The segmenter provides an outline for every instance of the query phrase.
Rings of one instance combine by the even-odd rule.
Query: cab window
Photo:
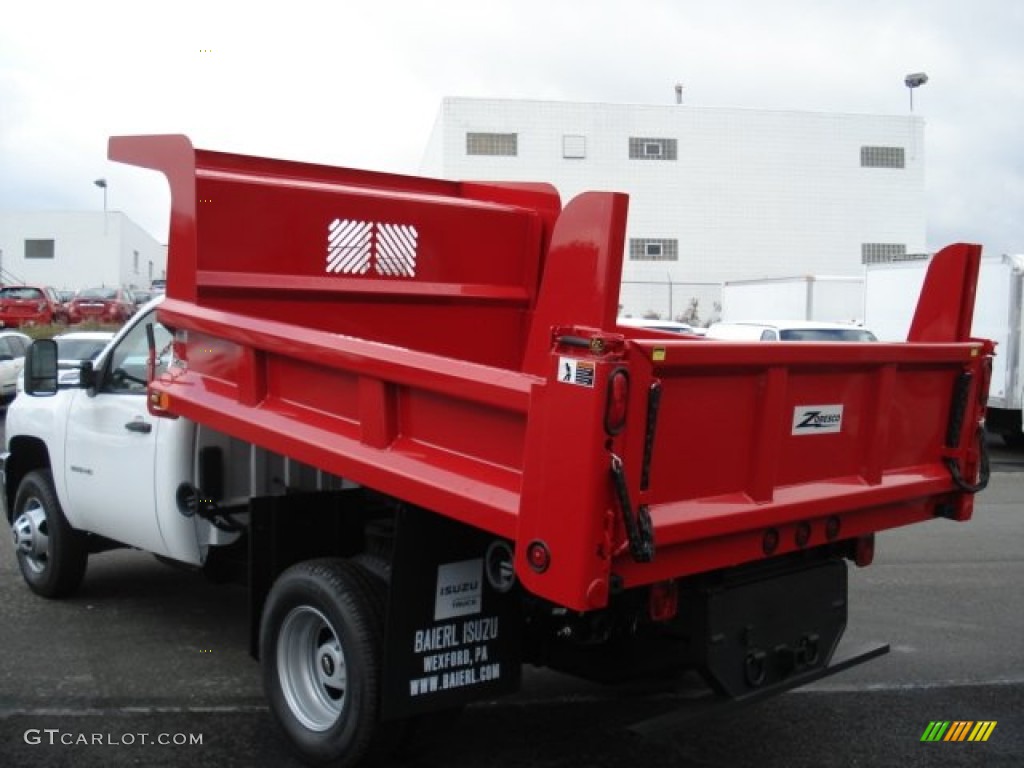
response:
[[[172,334],[156,320],[155,313],[151,313],[141,321],[125,336],[119,342],[108,359],[102,387],[103,392],[135,394],[144,394],[147,386],[147,364],[149,349],[146,328],[151,323],[153,327],[157,354],[156,374],[166,370],[170,357]]]

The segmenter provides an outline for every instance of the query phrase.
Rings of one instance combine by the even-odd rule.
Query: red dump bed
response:
[[[586,193],[564,207],[548,185],[460,183],[396,176],[195,150],[182,135],[112,138],[110,158],[159,170],[168,177],[172,194],[168,284],[160,319],[176,331],[177,364],[150,387],[154,412],[186,417],[516,542],[517,573],[529,591],[579,611],[604,606],[614,578],[627,587],[747,562],[943,515],[966,520],[982,464],[978,439],[992,345],[968,338],[980,247],[952,246],[935,257],[908,344],[733,343],[615,327],[628,199],[617,193]]]

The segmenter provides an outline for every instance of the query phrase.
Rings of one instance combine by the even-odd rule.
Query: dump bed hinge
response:
[[[977,494],[988,486],[990,478],[990,460],[983,428],[979,427],[976,433],[979,453],[979,479],[977,483],[970,483],[964,478],[958,461],[952,457],[945,457],[944,462],[956,486],[962,491],[969,494]]]
[[[963,422],[968,409],[971,385],[974,377],[971,372],[965,371],[960,374],[955,383],[947,427],[946,444],[947,450],[954,451],[958,449]],[[990,475],[989,457],[983,427],[979,426],[976,431],[975,438],[978,444],[979,458],[979,477],[977,483],[970,483],[963,476],[960,465],[954,456],[944,457],[944,462],[956,486],[963,492],[970,494],[976,494],[987,487]]]
[[[611,472],[616,495],[621,509],[631,555],[636,562],[650,562],[654,560],[655,546],[652,523],[647,505],[640,505],[634,512],[629,495],[622,461],[619,456],[611,453]]]

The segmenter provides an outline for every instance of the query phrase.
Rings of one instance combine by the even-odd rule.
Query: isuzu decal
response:
[[[837,433],[842,432],[843,404],[833,405],[811,405],[797,406],[794,410],[791,435],[807,435]]]
[[[435,621],[479,613],[481,609],[483,570],[483,560],[479,558],[465,561],[440,565],[438,569],[434,616]]]

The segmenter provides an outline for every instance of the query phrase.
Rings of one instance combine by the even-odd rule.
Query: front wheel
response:
[[[302,757],[311,763],[352,766],[378,746],[379,738],[379,716],[383,619],[371,576],[360,564],[340,559],[327,559],[302,562],[286,570],[276,581],[267,598],[260,627],[260,654],[264,686],[272,713]]]
[[[19,484],[14,505],[14,519],[12,525],[17,560],[23,577],[30,588],[39,595],[50,598],[65,597],[75,591],[81,583],[86,569],[88,553],[82,534],[71,528],[62,512],[49,469],[30,471]]]

